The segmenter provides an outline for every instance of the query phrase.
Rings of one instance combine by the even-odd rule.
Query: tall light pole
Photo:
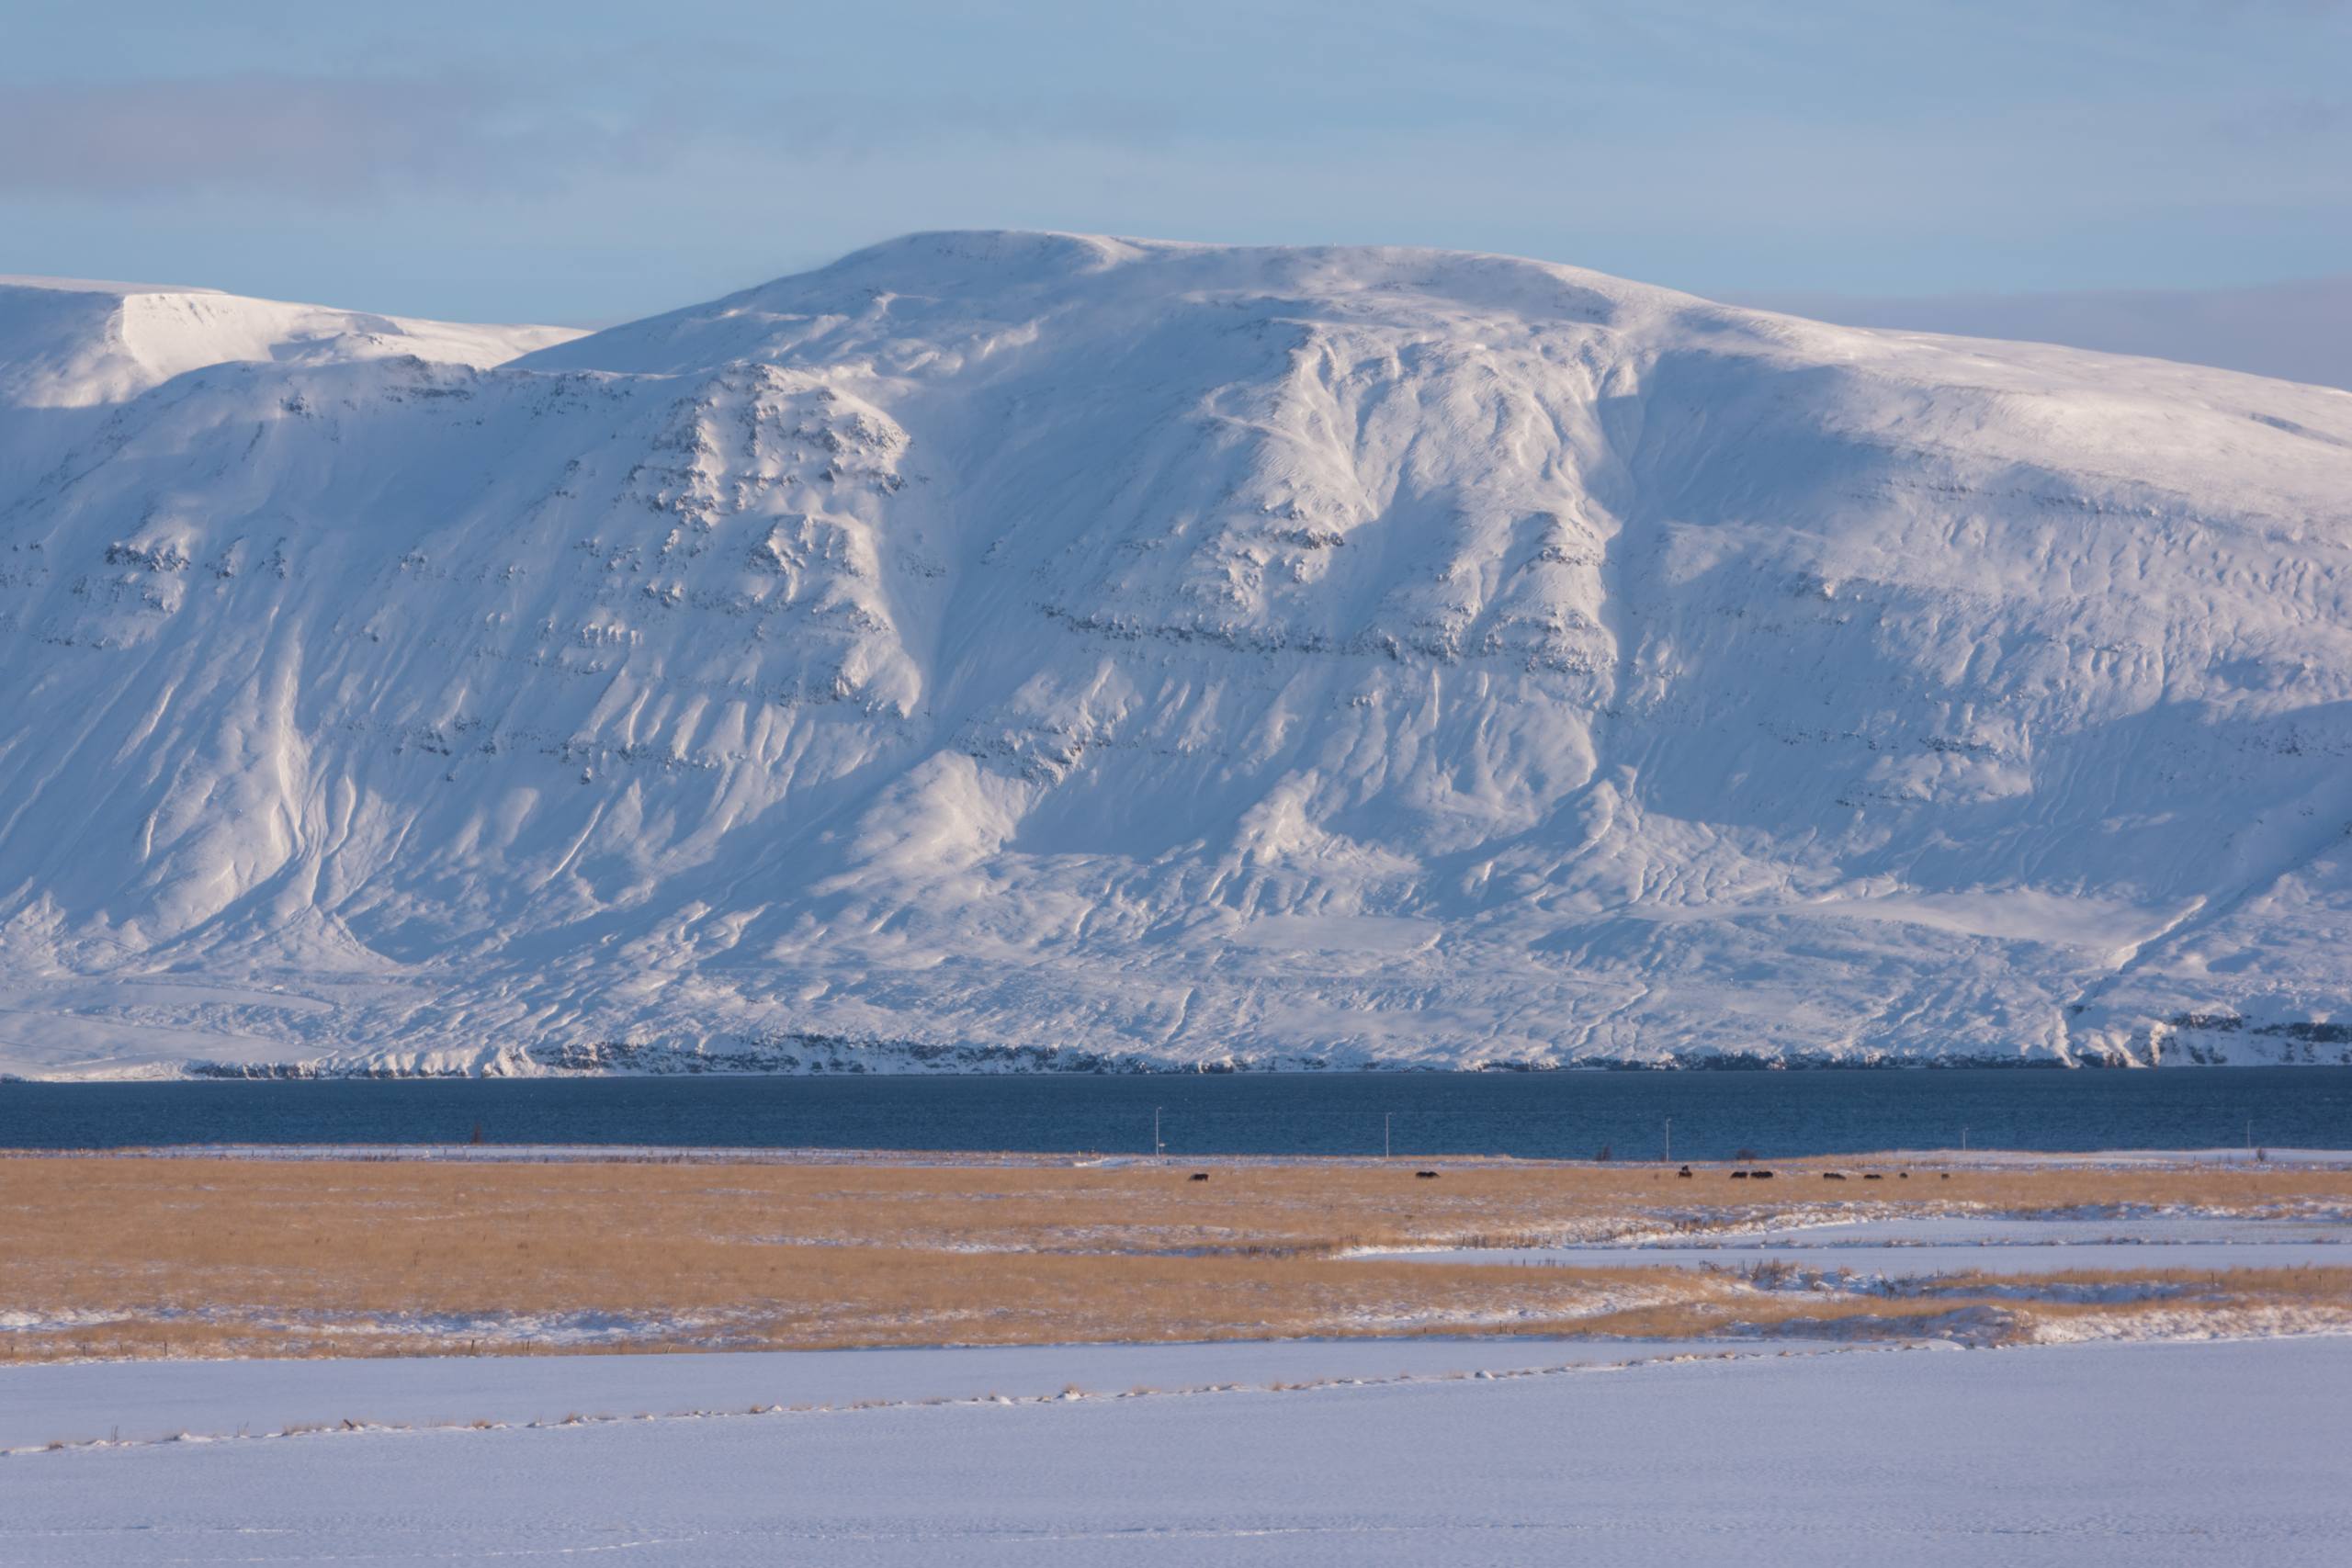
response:
[[[1663,1163],[1671,1163],[1671,1117],[1664,1119],[1664,1145]]]

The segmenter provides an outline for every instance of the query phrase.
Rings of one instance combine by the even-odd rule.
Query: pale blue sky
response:
[[[913,228],[1021,225],[1257,242],[1397,242],[1532,254],[1724,297],[2237,287],[2352,271],[2352,6],[2327,0],[1955,0],[1424,6],[1207,0],[1156,6],[843,0],[818,6],[707,0],[546,6],[428,0],[394,6],[7,0],[0,93],[0,271],[132,277],[454,318],[608,321],[708,297]]]

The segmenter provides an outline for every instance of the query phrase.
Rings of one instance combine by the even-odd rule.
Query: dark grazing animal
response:
[[[1848,1179],[1843,1173],[1837,1172],[1822,1172],[1823,1179],[1842,1181]]]
[[[1434,1179],[1439,1178],[1439,1172],[1432,1170],[1416,1170],[1414,1174],[1417,1179]]]
[[[1736,1169],[1729,1173],[1729,1179],[1748,1179],[1749,1172]]]
[[[1205,1172],[1195,1172],[1191,1175],[1189,1180],[1196,1182],[1207,1182],[1210,1179],[1209,1174]]]
[[[1678,1179],[1691,1179],[1693,1175],[1692,1169],[1687,1165],[1683,1165],[1677,1172]]]

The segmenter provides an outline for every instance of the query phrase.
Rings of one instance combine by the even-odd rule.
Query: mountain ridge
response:
[[[1810,323],[1521,259],[1398,250],[1243,248],[1065,235],[916,234],[709,303],[548,344],[328,322],[145,385],[89,372],[80,403],[16,401],[0,497],[0,639],[24,682],[0,765],[0,1066],[26,1072],[692,1070],[1025,1066],[1539,1066],[1770,1061],[2346,1060],[2352,1034],[2333,956],[2347,926],[2352,395],[2150,360]],[[0,389],[28,356],[0,290]]]

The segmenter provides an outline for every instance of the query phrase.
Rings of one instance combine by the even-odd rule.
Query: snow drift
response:
[[[0,288],[0,1063],[17,1072],[1540,1065],[1611,1062],[2352,1060],[2352,394],[2151,360],[1815,324],[1530,261],[1411,250],[1224,248],[1057,234],[912,236],[716,302],[591,335],[408,322],[187,291]]]

